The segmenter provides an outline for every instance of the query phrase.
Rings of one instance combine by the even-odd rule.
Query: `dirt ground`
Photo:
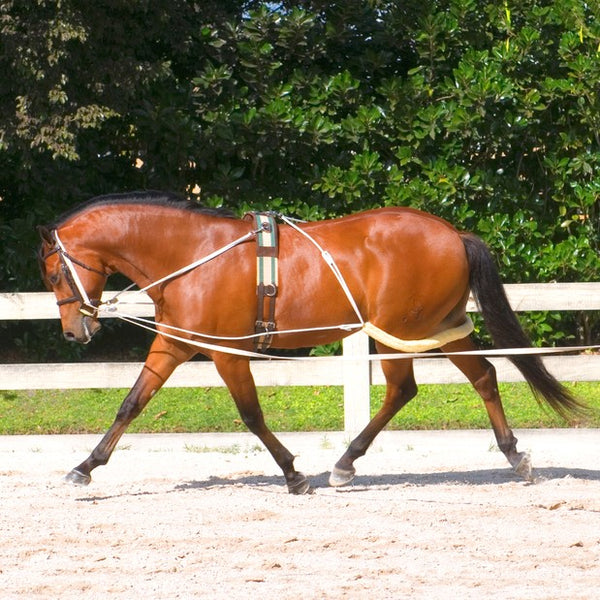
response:
[[[151,598],[270,599],[312,598],[511,599],[597,599],[600,579],[600,430],[517,431],[521,449],[530,449],[538,480],[533,485],[520,480],[510,472],[489,431],[459,432],[384,432],[357,466],[358,476],[351,487],[336,490],[327,486],[327,473],[347,443],[342,433],[282,434],[279,438],[297,455],[296,466],[310,477],[315,492],[301,497],[289,495],[271,457],[260,449],[252,435],[224,434],[125,436],[109,464],[94,471],[91,485],[82,489],[62,483],[61,477],[90,453],[99,436],[0,436],[0,598],[39,599]]]

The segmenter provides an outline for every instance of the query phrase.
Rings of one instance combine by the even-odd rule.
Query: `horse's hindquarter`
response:
[[[392,335],[405,339],[421,339],[464,322],[464,308],[468,294],[468,266],[463,244],[457,231],[448,223],[436,217],[410,209],[390,208],[370,211],[334,220],[315,223],[305,226],[305,230],[333,257],[350,289],[364,320],[369,321]],[[280,291],[277,310],[278,329],[288,329],[306,326],[314,327],[358,322],[358,318],[344,292],[317,248],[296,231],[286,227],[281,232],[280,267]],[[328,337],[341,338],[343,333],[338,332]]]

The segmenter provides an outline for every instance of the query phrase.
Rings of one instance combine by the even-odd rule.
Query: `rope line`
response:
[[[265,360],[308,361],[319,360],[323,358],[335,359],[339,361],[351,360],[356,361],[357,359],[370,361],[420,359],[429,359],[442,357],[460,356],[509,357],[519,355],[543,355],[579,353],[596,351],[600,350],[600,345],[557,347],[552,348],[548,347],[506,348],[483,349],[477,350],[449,352],[427,352],[350,355],[326,357],[294,357],[278,355],[267,355],[226,346],[218,345],[187,338],[159,330],[158,326],[205,338],[239,341],[253,338],[255,334],[233,338],[224,338],[196,333],[130,315],[116,313],[113,316],[129,323],[171,339],[203,349]],[[303,329],[277,332],[281,334],[308,331]],[[330,329],[340,328],[335,326]]]

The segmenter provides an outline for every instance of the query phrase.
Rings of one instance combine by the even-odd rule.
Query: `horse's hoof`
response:
[[[288,490],[290,494],[299,495],[310,493],[310,489],[311,490],[309,481],[301,472],[297,472],[292,480],[287,481]]]
[[[73,485],[82,486],[87,486],[91,481],[91,476],[85,474],[81,472],[76,469],[72,469],[64,478],[64,481]]]
[[[532,470],[532,464],[530,455],[527,453],[522,453],[521,460],[514,466],[514,470],[516,474],[517,474],[527,481],[531,482],[534,481]]]
[[[339,487],[347,485],[352,482],[355,476],[355,469],[353,468],[349,470],[341,469],[337,467],[334,467],[330,475],[329,480],[329,485],[335,487]]]

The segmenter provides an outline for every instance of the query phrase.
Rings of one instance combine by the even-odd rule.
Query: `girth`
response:
[[[278,288],[278,255],[279,251],[277,223],[273,214],[269,213],[250,213],[255,221],[258,232],[256,236],[257,248],[257,316],[255,324],[255,333],[263,334],[255,339],[255,348],[259,351],[267,350],[271,345],[273,336],[271,332],[275,331],[276,327],[275,318],[275,304]]]

